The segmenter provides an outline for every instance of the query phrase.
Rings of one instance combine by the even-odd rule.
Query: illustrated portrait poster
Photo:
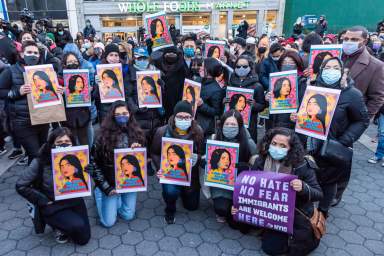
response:
[[[137,148],[133,149],[127,148],[125,149],[114,149],[114,157],[115,179],[116,184],[115,185],[116,191],[119,193],[147,191],[147,153],[146,148]]]
[[[216,187],[225,189],[229,190],[233,190],[237,175],[237,170],[236,165],[238,161],[239,155],[239,144],[213,140],[207,140],[206,149],[206,162],[205,173],[204,182],[206,186]]]
[[[97,76],[98,74],[100,80],[99,87],[99,91],[100,99],[101,103],[111,103],[120,100],[125,101],[125,96],[123,79],[122,66],[120,62],[116,64],[100,64],[96,66],[97,72]]]
[[[145,16],[145,24],[147,33],[150,35],[153,44],[152,46],[152,50],[155,51],[166,47],[173,46],[173,43],[171,35],[168,28],[168,24],[166,19],[165,12],[159,12],[154,14],[148,15]]]
[[[223,56],[224,58],[224,53],[225,41],[211,40],[206,40],[205,45],[205,57],[212,57],[218,59],[222,59]]]
[[[91,182],[90,175],[83,170],[89,164],[89,151],[88,146],[74,146],[72,147],[58,148],[52,149],[51,153],[53,173],[53,179],[55,200],[59,200],[89,196],[91,196]]]
[[[183,91],[183,97],[182,99],[189,102],[192,106],[193,114],[194,117],[196,113],[198,100],[200,99],[201,85],[200,83],[187,79],[185,79]]]
[[[65,90],[65,99],[67,108],[76,107],[80,107],[91,106],[91,91],[89,85],[89,70],[85,69],[71,70],[63,70],[63,75]]]
[[[160,183],[180,185],[183,186],[190,186],[191,182],[191,178],[192,162],[191,157],[193,153],[193,141],[170,138],[163,137],[162,140],[161,161],[161,165],[160,169],[162,176],[160,179]]]
[[[334,45],[311,45],[310,53],[309,58],[310,76],[311,80],[315,80],[317,76],[317,74],[323,61],[328,59],[332,57],[337,57],[341,58],[342,52],[342,45],[332,44]]]
[[[235,110],[239,111],[242,116],[244,122],[244,126],[248,128],[250,120],[251,114],[251,105],[247,101],[253,99],[254,95],[254,91],[253,89],[249,89],[234,87],[227,87],[226,94],[226,98],[227,98],[231,101],[227,105],[225,110],[227,111],[231,109],[235,109]]]
[[[34,109],[38,108],[42,108],[47,106],[60,105],[62,102],[61,96],[57,92],[58,85],[58,81],[56,73],[53,68],[52,64],[48,64],[44,65],[30,66],[25,66],[25,70],[27,82],[30,84],[32,89],[31,96],[33,107]]]
[[[137,93],[139,108],[162,108],[162,93],[161,86],[157,83],[160,78],[160,71],[155,70],[153,71],[137,71],[136,73],[137,89]]]
[[[296,113],[298,107],[298,103],[297,76],[297,70],[291,70],[293,71],[288,71],[272,73],[270,75],[270,90],[271,94],[270,107],[270,114],[291,113]]]
[[[305,92],[301,105],[297,114],[297,117],[295,131],[302,134],[322,140],[326,140],[329,132],[330,127],[334,113],[340,94],[340,90],[326,88],[322,87],[308,86]]]

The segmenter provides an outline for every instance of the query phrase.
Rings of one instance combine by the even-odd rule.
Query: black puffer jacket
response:
[[[196,118],[199,124],[204,131],[204,135],[208,136],[215,133],[215,120],[220,117],[223,112],[224,107],[223,104],[223,99],[225,96],[225,89],[220,87],[220,86],[215,79],[208,79],[202,83],[201,96],[202,101],[203,100],[203,104],[197,108],[197,113]]]
[[[50,164],[46,161],[41,160],[41,158],[35,158],[28,167],[25,168],[16,183],[16,189],[18,193],[30,202],[41,207],[44,215],[50,215],[60,210],[72,207],[77,205],[84,204],[84,202],[82,198],[69,199],[57,201],[54,201],[54,192],[53,177],[52,168]],[[47,206],[48,202],[54,202],[51,204]]]
[[[252,139],[257,142],[257,125],[258,113],[264,110],[266,106],[266,103],[264,95],[264,90],[263,86],[259,82],[258,75],[249,75],[246,79],[242,80],[235,74],[232,74],[229,82],[229,86],[250,89],[254,89],[254,94],[253,98],[256,103],[252,106],[251,115],[249,126],[249,129]]]
[[[65,29],[63,35],[59,35],[58,32],[55,32],[54,36],[55,36],[57,46],[63,49],[67,43],[72,43],[73,41],[73,39],[69,31]]]
[[[312,160],[305,158],[304,162],[293,168],[292,174],[297,175],[299,179],[303,181],[303,190],[296,193],[296,208],[298,208],[306,214],[306,216],[312,216],[314,208],[313,206],[313,202],[319,201],[323,198],[323,193],[317,179],[315,171],[317,168],[316,164]],[[265,159],[258,157],[253,165],[252,170],[264,170]],[[299,214],[296,211],[295,214]]]

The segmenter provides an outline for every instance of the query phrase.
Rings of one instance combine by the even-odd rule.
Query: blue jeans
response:
[[[383,159],[384,157],[384,114],[380,114],[378,121],[378,132],[379,136],[378,143],[375,155],[378,159]]]
[[[196,210],[199,205],[200,194],[200,190],[192,187],[188,187],[169,184],[162,184],[162,192],[163,198],[166,204],[165,213],[168,215],[174,215],[176,211],[176,202],[179,196],[181,196],[182,202],[184,208],[190,211]]]
[[[95,188],[95,197],[96,205],[100,219],[101,224],[106,227],[110,227],[114,225],[116,221],[118,213],[123,219],[128,221],[134,219],[135,211],[137,194],[136,192],[126,193],[109,196],[105,195],[99,188]]]

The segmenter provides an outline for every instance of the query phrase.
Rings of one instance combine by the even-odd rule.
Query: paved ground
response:
[[[211,256],[220,255],[262,255],[260,248],[260,238],[255,234],[245,235],[230,229],[227,225],[216,223],[213,210],[209,201],[202,199],[200,210],[193,212],[185,212],[179,206],[175,225],[165,225],[162,217],[163,209],[160,187],[152,176],[150,180],[149,192],[139,194],[137,205],[137,219],[128,223],[121,220],[112,228],[106,229],[99,225],[93,199],[87,199],[90,221],[92,225],[92,238],[87,246],[75,246],[71,243],[63,245],[56,244],[49,228],[43,236],[34,234],[31,220],[27,214],[26,203],[14,190],[14,185],[22,167],[14,166],[6,171],[0,178],[0,255],[83,255],[87,254],[94,255],[205,255]],[[373,153],[361,144],[356,143],[352,179],[340,206],[332,209],[327,228],[327,233],[319,247],[312,255],[354,255],[359,256],[384,255],[384,168],[378,165],[367,164],[367,159]],[[5,165],[0,160],[0,166],[5,167]]]

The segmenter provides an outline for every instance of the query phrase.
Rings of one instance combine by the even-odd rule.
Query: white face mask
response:
[[[359,44],[360,43],[356,42],[343,41],[342,48],[343,48],[343,52],[347,55],[351,55],[359,50]]]

